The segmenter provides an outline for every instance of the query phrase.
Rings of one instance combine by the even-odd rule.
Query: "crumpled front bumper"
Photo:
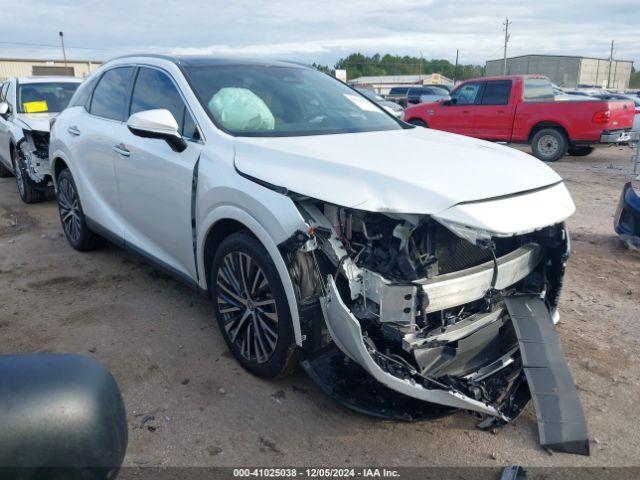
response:
[[[488,359],[487,364],[462,378],[473,380],[489,378],[518,359],[517,380],[512,383],[506,396],[509,400],[497,405],[477,400],[448,384],[405,370],[400,372],[382,367],[375,357],[379,354],[363,332],[361,324],[341,299],[333,277],[329,276],[327,283],[327,294],[320,299],[325,321],[333,341],[342,352],[361,367],[376,381],[393,391],[421,401],[477,412],[486,417],[478,426],[482,428],[490,428],[510,421],[521,412],[529,399],[533,397],[538,423],[541,444],[548,448],[569,453],[588,455],[589,451],[587,425],[574,382],[564,356],[559,338],[555,330],[551,312],[539,296],[530,294],[505,297],[505,306],[518,338],[518,346],[499,358]],[[307,362],[307,370],[314,376],[313,367]]]
[[[334,342],[346,355],[361,366],[373,377],[378,381],[391,389],[414,398],[451,407],[476,411],[480,413],[497,417],[506,421],[510,420],[493,407],[454,390],[443,390],[439,388],[430,388],[412,379],[400,378],[385,371],[375,362],[366,346],[359,321],[355,317],[341,299],[333,278],[329,277],[327,286],[328,290],[327,296],[321,299],[322,308],[327,326]]]

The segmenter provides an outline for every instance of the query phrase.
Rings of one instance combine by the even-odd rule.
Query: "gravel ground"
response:
[[[93,356],[109,366],[122,389],[128,413],[129,444],[125,465],[202,466],[288,465],[491,466],[518,464],[529,466],[639,466],[640,434],[637,423],[640,387],[640,256],[624,249],[612,230],[612,220],[623,182],[629,176],[631,149],[602,149],[585,158],[566,158],[551,166],[563,176],[578,208],[569,222],[574,242],[563,295],[559,329],[590,425],[593,454],[589,457],[548,453],[540,448],[532,406],[514,423],[493,434],[476,430],[469,414],[458,413],[442,419],[413,423],[397,423],[374,420],[345,410],[322,393],[303,372],[279,381],[263,381],[244,372],[229,354],[218,331],[209,300],[113,245],[93,253],[77,253],[63,239],[54,200],[30,206],[20,202],[13,178],[0,181],[0,353],[29,352],[72,352]]]

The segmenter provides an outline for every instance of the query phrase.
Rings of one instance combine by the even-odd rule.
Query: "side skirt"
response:
[[[134,245],[127,243],[125,239],[105,228],[90,218],[85,216],[87,225],[91,230],[107,239],[109,241],[117,246],[133,253],[177,280],[204,294],[206,291],[200,288],[196,281],[152,255]]]

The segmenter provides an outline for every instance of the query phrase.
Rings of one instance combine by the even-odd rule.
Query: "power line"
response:
[[[38,43],[21,42],[7,41],[0,41],[0,44],[8,45],[25,46],[31,46],[51,48],[59,49],[61,45]],[[67,44],[67,48],[85,50],[108,51],[112,51],[121,50],[129,47],[113,48],[89,47],[69,46]]]

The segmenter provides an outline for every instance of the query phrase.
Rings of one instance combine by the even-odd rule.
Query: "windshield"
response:
[[[306,68],[263,66],[199,66],[187,68],[193,89],[216,124],[232,134],[242,136],[292,136],[348,133],[400,129],[401,125],[391,115],[363,96],[336,80],[318,71]]]
[[[70,82],[52,82],[45,83],[19,84],[17,97],[18,113],[58,113],[66,108],[70,100],[80,83]]]

